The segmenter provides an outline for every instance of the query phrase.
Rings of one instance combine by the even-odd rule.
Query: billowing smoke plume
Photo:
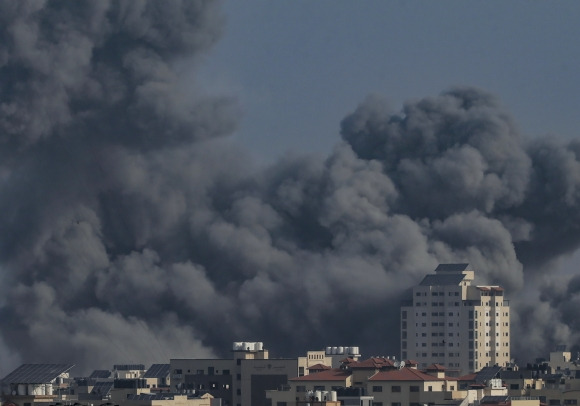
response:
[[[554,280],[546,285],[542,275],[563,255],[573,252],[580,243],[579,195],[580,178],[579,143],[563,144],[553,140],[522,141],[510,117],[493,97],[477,89],[454,89],[439,96],[410,103],[396,112],[375,96],[367,100],[342,122],[342,139],[324,161],[310,156],[287,158],[264,169],[255,169],[242,152],[213,139],[233,132],[239,117],[235,101],[196,93],[183,93],[174,66],[186,60],[195,65],[219,36],[222,19],[216,1],[123,2],[102,0],[75,2],[49,1],[5,1],[0,4],[0,214],[0,352],[6,373],[20,362],[74,362],[82,372],[124,362],[165,362],[174,357],[204,357],[226,354],[233,340],[263,341],[273,353],[289,356],[337,343],[359,345],[367,354],[398,354],[398,305],[406,290],[442,262],[470,262],[482,282],[501,283],[512,297],[531,285],[535,302],[521,302],[518,325],[529,340],[514,342],[514,350],[544,351],[556,342],[577,343],[580,328],[570,309],[578,300],[578,281]]]

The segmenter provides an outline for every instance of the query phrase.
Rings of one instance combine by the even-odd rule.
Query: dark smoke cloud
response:
[[[577,294],[572,282],[568,291],[542,282],[542,274],[562,256],[575,250],[579,242],[578,218],[579,144],[547,140],[523,141],[510,117],[494,97],[478,89],[460,88],[404,105],[403,111],[393,111],[378,96],[367,99],[342,122],[342,140],[325,159],[309,156],[284,158],[267,168],[254,168],[241,151],[214,139],[232,132],[240,116],[234,100],[182,92],[175,66],[190,63],[195,66],[218,37],[223,23],[218,3],[207,1],[124,2],[99,0],[80,2],[48,1],[5,1],[0,3],[0,319],[0,352],[6,373],[20,362],[75,362],[80,373],[125,362],[166,362],[173,357],[205,357],[226,354],[233,340],[263,341],[276,354],[290,356],[331,344],[359,345],[366,353],[390,355],[398,354],[398,306],[406,291],[441,262],[471,262],[481,282],[500,283],[514,296],[533,280],[536,303],[523,302],[516,327],[526,331],[525,351],[544,351],[557,341],[576,343],[580,329],[571,317]]]

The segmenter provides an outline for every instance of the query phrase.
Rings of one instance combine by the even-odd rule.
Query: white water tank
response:
[[[337,352],[339,354],[344,354],[344,348],[343,346],[339,346]]]
[[[333,355],[337,354],[338,347],[334,347],[336,346],[332,347],[332,353]]]
[[[51,383],[47,383],[45,386],[45,394],[48,395],[52,395],[53,393],[53,388]]]
[[[325,353],[328,355],[330,355],[332,352],[332,347],[328,346],[327,345]]]
[[[27,386],[24,384],[19,384],[18,387],[17,392],[18,390],[18,395],[23,396],[27,394]]]
[[[263,342],[257,342],[256,345],[256,350],[258,351],[262,351],[263,349]]]
[[[322,392],[320,390],[316,390],[314,394],[315,400],[319,401],[323,400],[321,398]]]
[[[336,402],[337,400],[337,392],[335,391],[330,391],[330,401]]]
[[[355,346],[351,347],[350,348],[350,354],[355,355],[359,355],[359,347]]]

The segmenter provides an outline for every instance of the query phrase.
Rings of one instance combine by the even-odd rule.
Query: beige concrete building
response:
[[[196,397],[185,395],[163,394],[140,394],[130,395],[117,404],[120,406],[220,406],[220,402],[219,399],[215,399],[210,394],[206,394]]]
[[[435,366],[426,373],[413,368],[402,368],[379,372],[368,379],[367,386],[367,392],[374,397],[374,406],[418,406],[436,403],[440,404],[452,399],[452,394],[457,391],[457,381],[449,378],[445,376],[444,369],[439,366]],[[465,397],[467,393],[462,393],[460,399]]]
[[[309,351],[305,357],[275,359],[269,358],[269,351],[263,347],[263,342],[235,342],[232,349],[233,357],[229,359],[170,359],[171,383],[171,390],[183,391],[206,390],[214,397],[223,399],[223,406],[266,406],[266,391],[276,389],[286,385],[290,378],[307,375],[309,367],[319,364],[331,366],[332,361],[331,357],[326,356],[326,350],[314,351]]]
[[[460,376],[491,365],[507,366],[510,362],[510,310],[509,303],[504,296],[504,290],[499,286],[472,286],[475,274],[468,264],[440,264],[433,274],[426,276],[421,283],[412,290],[413,297],[411,301],[404,302],[401,308],[401,359],[418,359],[421,369],[431,364],[440,364],[446,367],[449,376]]]
[[[580,370],[580,354],[576,354],[576,356],[572,358],[572,353],[566,350],[566,345],[560,345],[556,347],[555,351],[550,352],[548,365],[549,365],[553,373],[562,373],[568,375],[575,374],[575,370],[576,371]]]

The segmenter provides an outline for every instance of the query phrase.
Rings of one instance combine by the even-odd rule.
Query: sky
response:
[[[579,27],[580,7],[576,1],[543,2],[537,1],[484,2],[468,1],[367,1],[363,3],[347,1],[283,1],[271,2],[251,0],[242,2],[231,0],[223,4],[227,20],[224,35],[201,66],[201,76],[208,89],[233,94],[240,100],[244,115],[236,136],[258,160],[268,162],[288,152],[307,153],[325,153],[338,142],[341,119],[369,94],[375,93],[383,96],[397,110],[407,101],[438,94],[451,86],[466,85],[479,87],[497,95],[514,117],[525,136],[554,135],[571,138],[577,136],[577,107],[580,101],[580,79],[577,72],[580,61]]]
[[[167,363],[169,359],[228,356],[233,341],[261,341],[273,356],[291,357],[328,346],[360,346],[362,354],[398,355],[399,305],[410,289],[441,263],[471,263],[479,283],[504,285],[512,305],[512,336],[527,338],[513,343],[513,355],[520,364],[561,344],[580,349],[578,250],[580,246],[580,141],[576,135],[579,86],[578,2],[283,2],[183,0],[149,1],[6,1],[0,1],[0,334],[0,376],[24,362],[74,363],[78,375],[124,363]]]

